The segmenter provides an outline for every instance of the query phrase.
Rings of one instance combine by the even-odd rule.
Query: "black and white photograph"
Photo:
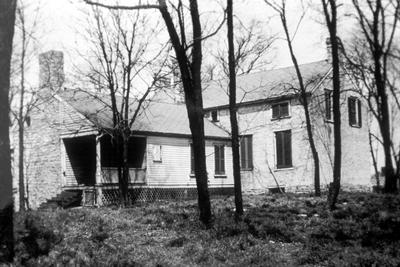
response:
[[[0,0],[0,266],[400,266],[400,0]]]

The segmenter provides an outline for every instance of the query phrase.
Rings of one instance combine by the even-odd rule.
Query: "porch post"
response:
[[[96,138],[96,175],[95,179],[96,197],[96,204],[97,206],[101,206],[102,204],[102,189],[101,187],[103,179],[102,180],[101,161],[101,143],[100,141],[101,135],[97,135]]]

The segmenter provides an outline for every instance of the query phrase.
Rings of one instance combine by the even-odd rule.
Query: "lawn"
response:
[[[81,208],[51,211],[36,211],[16,215],[16,265],[50,266],[56,264],[91,266],[231,266],[365,266],[400,266],[400,196],[387,196],[369,193],[341,193],[339,201],[338,209],[332,212],[326,211],[325,198],[315,198],[303,195],[257,195],[244,197],[245,215],[242,222],[234,222],[233,197],[212,199],[213,213],[215,217],[213,226],[207,230],[198,220],[197,206],[195,201],[178,201],[147,203],[139,203],[133,207],[124,209],[114,208]]]

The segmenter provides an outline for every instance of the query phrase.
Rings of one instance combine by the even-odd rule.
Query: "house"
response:
[[[294,67],[288,67],[237,76],[237,93],[238,121],[241,138],[241,168],[242,186],[244,191],[260,191],[273,190],[280,186],[287,191],[303,192],[312,192],[314,187],[313,175],[314,167],[306,129],[304,110],[299,97],[297,77]],[[343,89],[341,96],[342,162],[342,188],[362,190],[370,190],[370,158],[368,142],[367,115],[367,106],[355,91],[355,87],[343,68],[342,71],[341,84]],[[307,89],[314,137],[320,159],[321,185],[322,189],[326,188],[332,180],[333,156],[333,128],[331,66],[327,60],[301,65],[300,67]],[[227,81],[213,81],[205,87],[203,94],[206,117],[215,124],[227,130],[230,129],[228,90]]]
[[[94,92],[86,92],[77,89],[63,88],[63,57],[61,52],[51,51],[40,56],[40,62],[47,64],[40,66],[40,76],[41,90],[37,97],[41,100],[30,115],[29,124],[26,128],[25,147],[25,164],[26,190],[31,208],[37,208],[44,202],[66,192],[77,192],[82,194],[83,204],[94,205],[104,205],[118,201],[118,181],[116,157],[111,144],[112,140],[106,130],[112,128],[112,118],[107,95],[94,96]],[[193,168],[194,162],[191,147],[191,136],[185,105],[149,101],[132,126],[133,133],[129,143],[129,199],[134,200],[192,197],[196,195],[196,184]],[[229,134],[205,118],[206,151],[210,193],[230,193],[233,189],[231,152]],[[15,181],[18,177],[17,169],[14,173]],[[13,137],[15,146],[17,143]]]
[[[78,192],[82,194],[83,204],[104,205],[118,201],[118,182],[115,156],[111,144],[112,140],[105,130],[112,128],[112,121],[106,95],[63,87],[63,58],[61,52],[51,51],[41,55],[40,78],[42,90],[39,94],[40,103],[30,115],[30,125],[26,128],[25,161],[26,190],[32,208],[36,208],[42,203],[64,192]],[[297,80],[293,66],[238,76],[237,81],[238,119],[241,138],[240,143],[242,184],[244,192],[266,192],[282,188],[286,191],[299,192],[313,192],[313,163],[305,125],[304,111],[297,89]],[[196,185],[193,173],[194,162],[191,147],[191,137],[185,105],[177,103],[169,103],[161,98],[147,103],[132,127],[133,134],[129,143],[130,149],[129,159],[130,173],[129,196],[130,200],[139,200],[192,197],[196,195]],[[207,167],[210,193],[233,193],[232,160],[229,134],[230,126],[227,87],[227,81],[214,81],[204,86],[204,102]],[[342,72],[342,186],[349,189],[370,190],[370,163],[368,141],[368,130],[366,126],[367,106],[354,91],[354,86],[348,75]],[[331,73],[330,65],[326,60],[300,65],[307,89],[314,135],[320,161],[321,183],[323,190],[332,180],[333,154],[333,139]],[[18,177],[16,169],[14,177]]]

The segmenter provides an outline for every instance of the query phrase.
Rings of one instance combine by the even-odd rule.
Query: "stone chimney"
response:
[[[64,82],[65,77],[64,76],[64,61],[63,52],[59,51],[51,50],[50,51],[43,53],[39,55],[39,88],[48,88],[55,91],[60,89]]]

